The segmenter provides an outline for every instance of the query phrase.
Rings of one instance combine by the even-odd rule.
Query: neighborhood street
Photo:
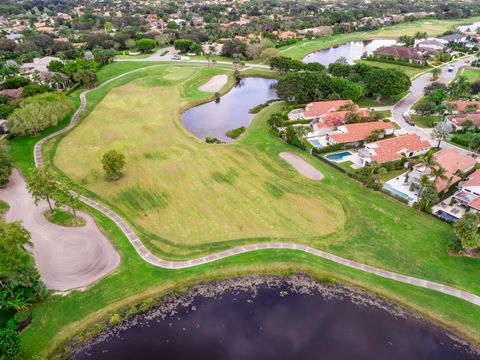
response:
[[[436,144],[436,140],[432,139],[431,134],[431,130],[421,128],[407,124],[402,115],[405,112],[411,112],[411,108],[424,94],[424,88],[431,84],[432,74],[430,73],[426,73],[413,80],[412,83],[409,94],[393,106],[392,113],[393,118],[399,125],[403,129],[410,133],[414,133],[424,139],[429,141],[433,144]],[[442,73],[437,81],[446,84],[450,83],[455,77],[457,73],[462,67],[469,66],[469,62],[475,58],[473,55],[451,63],[455,66],[453,73],[448,71],[448,65],[443,66],[441,67]],[[449,147],[457,147],[453,145],[442,141],[441,146],[442,148]],[[467,152],[467,150],[462,149],[463,152]]]

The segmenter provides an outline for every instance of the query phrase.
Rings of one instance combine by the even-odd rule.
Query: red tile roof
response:
[[[373,148],[371,147],[376,154],[370,158],[374,161],[378,161],[379,163],[383,163],[391,161],[398,160],[402,158],[402,152],[406,152],[419,151],[425,149],[432,148],[429,142],[420,138],[414,134],[410,134],[378,141],[371,144],[377,145]]]
[[[471,207],[476,208],[474,209],[480,210],[480,197],[477,198],[469,203],[468,205]]]
[[[334,134],[328,136],[337,143],[343,143],[356,142],[363,141],[367,137],[375,130],[381,130],[394,129],[394,124],[381,121],[377,121],[375,122],[357,123],[345,125],[347,131],[346,133]]]
[[[471,186],[480,186],[480,170],[476,169],[468,178],[468,180],[464,182],[462,186],[468,187]]]
[[[472,156],[464,155],[458,149],[452,148],[446,148],[448,149],[443,149],[438,152],[434,154],[434,158],[439,165],[446,170],[446,175],[447,179],[437,179],[436,185],[437,191],[441,191],[447,188],[447,186],[455,183],[461,180],[455,173],[460,170],[460,171],[465,172],[472,169],[476,164],[476,160],[471,157]]]
[[[338,111],[328,112],[321,116],[320,115],[319,121],[314,125],[318,128],[329,128],[344,125],[348,122],[348,114],[352,111],[350,110],[347,111]],[[358,109],[357,105],[356,112],[362,117],[368,117],[370,114],[370,110],[366,109]]]
[[[387,47],[382,47],[374,51],[375,54],[387,55],[398,58],[402,58],[411,59],[419,61],[425,61],[425,57],[419,52],[421,51],[414,48],[399,47],[393,46]]]
[[[337,111],[344,106],[351,105],[355,104],[350,100],[339,100],[335,101],[326,101],[309,103],[306,108],[303,114],[305,118],[309,118],[318,117],[329,112]],[[358,105],[355,105],[354,108],[358,110]]]
[[[475,126],[480,126],[480,113],[470,113],[470,114],[450,115],[448,117],[449,120],[455,124],[459,126],[463,126],[461,125],[468,119],[474,120],[473,121]]]
[[[460,100],[456,100],[454,101],[446,101],[443,103],[448,104],[454,104],[455,106],[454,110],[458,111],[459,112],[466,112],[471,110],[468,110],[468,105],[476,105],[477,107],[477,111],[480,111],[480,101],[472,101]]]

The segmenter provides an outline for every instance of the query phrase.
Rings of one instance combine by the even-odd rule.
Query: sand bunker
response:
[[[324,178],[323,174],[312,166],[306,161],[302,158],[294,153],[290,152],[283,152],[279,154],[280,157],[294,167],[296,171],[297,171],[304,176],[312,180],[321,180]]]
[[[216,75],[209,79],[206,83],[202,85],[198,88],[200,91],[207,92],[217,92],[221,90],[225,85],[226,84],[228,79],[227,75],[223,74],[221,75]]]
[[[42,280],[49,289],[67,290],[86,286],[92,283],[113,271],[120,264],[120,256],[108,239],[99,230],[91,216],[79,211],[79,215],[86,219],[86,227],[62,227],[49,222],[43,214],[48,208],[48,204],[43,200],[36,207],[32,198],[26,189],[25,181],[16,169],[13,174],[6,189],[0,189],[0,198],[11,206],[6,216],[8,222],[19,220],[23,222],[23,226],[31,233],[33,246],[32,252]]]

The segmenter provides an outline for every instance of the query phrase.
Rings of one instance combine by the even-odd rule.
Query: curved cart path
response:
[[[195,259],[183,261],[170,261],[162,259],[154,255],[145,247],[140,239],[127,223],[111,210],[89,198],[81,196],[81,200],[85,203],[101,212],[117,224],[133,246],[142,259],[155,266],[170,269],[179,269],[192,267],[208,263],[239,254],[254,251],[268,249],[287,249],[305,252],[334,262],[352,268],[407,284],[429,289],[461,299],[473,304],[480,306],[480,296],[455,288],[442,284],[427,280],[404,275],[370,266],[350,260],[307,246],[299,244],[282,242],[272,242],[247,245],[238,247]],[[72,118],[71,123],[65,128],[44,138],[37,143],[34,149],[35,162],[37,167],[41,167],[43,163],[42,159],[41,148],[45,141],[68,131],[74,127],[79,117],[85,108],[87,103],[85,94],[92,90],[83,92],[80,96],[81,100],[81,104],[77,111]],[[144,70],[143,68],[124,73],[105,82],[98,86],[97,89],[102,87],[115,80],[136,71]]]
[[[82,212],[78,212],[86,221],[86,225],[82,227],[64,227],[48,222],[43,213],[49,209],[46,201],[42,201],[36,206],[26,188],[26,183],[18,171],[14,170],[9,183],[5,189],[0,189],[0,198],[9,204],[10,208],[6,215],[6,220],[10,222],[19,220],[23,222],[23,226],[31,233],[33,246],[31,249],[42,280],[49,289],[68,290],[83,287],[92,283],[116,269],[120,262],[120,256],[108,239],[99,230],[91,216]]]

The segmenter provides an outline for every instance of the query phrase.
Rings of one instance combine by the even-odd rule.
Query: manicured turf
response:
[[[424,68],[419,68],[408,66],[397,64],[386,63],[378,61],[364,60],[358,60],[357,63],[360,63],[384,69],[395,69],[400,71],[404,73],[410,77],[413,77],[418,74],[428,69]]]
[[[424,115],[414,114],[413,116],[412,114],[412,119],[414,122],[416,126],[423,128],[430,128],[434,127],[436,123],[442,120],[442,116],[428,115]]]
[[[251,150],[249,146],[235,145],[219,147],[211,146],[197,140],[184,130],[177,116],[179,106],[205,98],[205,94],[197,90],[198,85],[203,83],[212,75],[220,73],[219,69],[197,69],[173,67],[148,70],[149,74],[111,91],[84,122],[60,143],[55,161],[58,167],[77,182],[108,199],[147,233],[153,233],[178,245],[191,245],[238,239],[272,237],[312,237],[330,233],[344,226],[344,217],[341,205],[326,193],[319,197],[308,187],[303,187],[290,180],[287,172],[268,157]],[[104,180],[100,160],[103,153],[111,148],[125,153],[127,163],[122,180],[112,183]],[[152,247],[161,246],[161,240],[151,236]],[[78,161],[70,161],[75,152]],[[278,176],[277,172],[283,172],[284,176]]]
[[[278,104],[263,110],[256,118],[242,139],[232,145],[198,148],[198,141],[185,133],[178,119],[178,112],[166,107],[170,112],[169,120],[161,113],[156,115],[157,123],[146,124],[139,118],[129,123],[130,132],[123,138],[114,138],[114,142],[129,141],[130,133],[139,136],[135,126],[149,128],[150,137],[154,137],[169,150],[176,149],[181,153],[186,148],[205,152],[189,152],[189,156],[202,159],[212,151],[217,151],[222,160],[231,160],[239,151],[247,161],[253,162],[253,168],[270,177],[274,184],[284,184],[309,193],[312,198],[321,197],[325,200],[335,198],[342,207],[345,220],[343,227],[333,234],[309,239],[314,246],[358,261],[403,273],[438,281],[479,293],[479,260],[448,256],[445,251],[447,241],[453,236],[451,227],[401,204],[382,194],[363,188],[359,184],[311,157],[307,157],[313,165],[324,173],[326,178],[317,184],[304,179],[278,158],[278,153],[284,151],[296,151],[268,133],[266,122],[269,114],[283,105]],[[122,254],[122,264],[116,272],[84,291],[75,292],[68,296],[53,297],[34,307],[33,323],[22,335],[23,346],[29,355],[39,353],[46,355],[67,338],[86,327],[93,331],[102,326],[92,326],[92,322],[107,318],[121,308],[151,299],[169,290],[201,280],[222,277],[240,273],[307,272],[319,278],[333,277],[391,298],[453,328],[473,340],[480,341],[480,308],[448,296],[373,276],[295,251],[266,251],[244,254],[203,266],[177,271],[158,269],[143,262],[116,226],[109,220],[92,210],[98,224]],[[159,73],[146,71],[148,78],[143,80],[136,75],[119,80],[110,86],[89,95],[89,112],[98,104],[102,103],[81,126],[64,139],[68,142],[83,127],[88,127],[94,137],[97,130],[93,125],[97,111],[108,108],[110,101],[122,96],[127,89],[144,94],[145,84],[160,85],[160,89],[151,86],[150,91],[160,95],[169,88]],[[168,242],[159,241],[160,248],[179,254],[180,250],[188,256],[200,252],[211,252],[218,248],[232,246],[238,242],[232,241],[216,246],[206,242],[200,250],[193,247],[168,247]],[[207,72],[181,87],[184,98],[174,94],[183,106],[188,101],[198,102],[195,89]],[[170,163],[179,155],[175,152],[164,154],[160,151],[150,159],[132,159],[139,163],[156,161]],[[172,147],[172,141],[157,133],[157,127],[168,131],[169,135],[176,134],[181,147]],[[88,155],[82,145],[66,166],[76,171],[75,160]],[[166,174],[159,174],[159,180],[151,183],[158,189],[163,189]],[[221,196],[233,196],[235,186],[224,186]],[[97,143],[100,148],[107,147],[113,134],[105,133],[105,141]],[[322,231],[320,223],[327,209],[318,209],[318,221],[315,225]],[[115,64],[104,69],[103,77],[106,72],[119,74]],[[188,186],[200,187],[199,182],[206,180],[201,175]],[[244,177],[243,161],[235,165],[235,169]],[[152,248],[151,235],[141,234],[148,246]],[[46,150],[46,156],[56,150],[55,141]],[[171,196],[179,196],[190,190],[181,188]],[[113,86],[124,84],[109,95],[104,97]],[[116,110],[119,127],[125,121]],[[137,182],[143,181],[144,173],[137,173]],[[118,207],[118,201],[109,197],[108,201]],[[140,145],[150,139],[136,139]],[[324,200],[328,209],[336,206]],[[133,99],[139,102],[137,93],[133,93]],[[218,165],[212,163],[204,166],[212,168]],[[135,109],[128,109],[129,113],[135,114]],[[260,241],[268,239],[252,239],[249,241]],[[290,241],[307,241],[299,238]],[[184,157],[184,162],[193,163]],[[226,156],[227,150],[233,153]],[[90,168],[98,166],[95,162]],[[66,148],[61,151],[72,151]]]
[[[70,212],[55,208],[52,215],[48,209],[46,213],[45,211],[45,216],[47,220],[53,223],[61,226],[70,227],[80,227],[85,225],[86,223],[85,219],[77,216],[76,219]]]
[[[362,98],[357,102],[359,106],[364,107],[375,107],[392,106],[405,96],[409,92],[405,92],[395,96],[382,98],[380,102],[377,102],[375,98],[370,97]]]
[[[450,29],[454,29],[457,26],[471,24],[480,20],[480,17],[473,17],[468,19],[445,20],[433,19],[424,19],[412,22],[407,22],[391,26],[384,27],[373,31],[366,31],[347,34],[340,34],[318,39],[302,41],[296,44],[283,47],[279,49],[283,56],[287,56],[298,59],[302,59],[308,54],[315,51],[333,46],[342,44],[351,41],[357,41],[373,39],[385,39],[392,38],[396,39],[402,35],[413,35],[417,32],[426,32],[431,36],[439,35]]]
[[[479,81],[480,79],[480,67],[478,70],[470,69],[465,69],[462,74],[464,76],[467,78],[467,81],[472,82]]]

